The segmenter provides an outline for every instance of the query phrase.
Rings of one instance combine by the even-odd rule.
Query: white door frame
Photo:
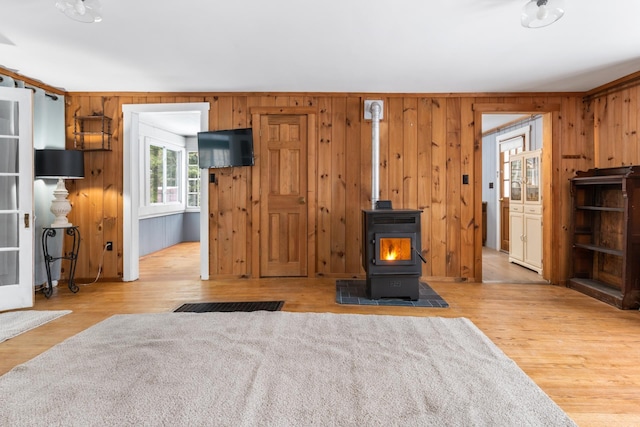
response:
[[[139,208],[140,192],[139,171],[140,165],[138,129],[140,113],[157,112],[179,112],[194,111],[200,113],[200,131],[208,130],[210,104],[206,102],[194,103],[138,104],[126,104],[122,106],[123,116],[123,208],[124,212],[123,225],[124,234],[123,239],[123,281],[133,281],[139,279]],[[209,279],[208,244],[209,233],[208,226],[208,174],[202,174],[201,181],[200,241],[200,252],[201,280]]]
[[[10,138],[18,138],[18,169],[17,173],[18,189],[18,194],[14,195],[18,202],[16,210],[8,210],[3,213],[18,216],[18,226],[17,235],[18,247],[10,247],[0,248],[0,250],[18,253],[18,284],[7,284],[0,286],[0,310],[8,310],[33,306],[34,298],[34,248],[33,169],[33,92],[29,89],[0,87],[0,100],[4,100],[18,103],[18,133]],[[16,177],[16,172],[8,172],[4,176]],[[7,197],[6,193],[0,197]]]

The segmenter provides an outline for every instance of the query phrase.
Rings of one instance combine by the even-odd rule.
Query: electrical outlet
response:
[[[107,251],[111,251],[113,250],[113,246],[112,241],[111,243],[110,241],[106,243],[106,249]]]

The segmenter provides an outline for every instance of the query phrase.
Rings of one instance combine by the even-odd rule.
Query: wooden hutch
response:
[[[593,169],[578,172],[571,180],[572,208],[573,217],[572,228],[573,247],[572,252],[572,277],[567,284],[570,287],[622,309],[634,309],[640,307],[640,166],[627,166],[623,167]]]

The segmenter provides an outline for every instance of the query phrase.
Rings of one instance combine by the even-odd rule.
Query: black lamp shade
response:
[[[52,178],[75,179],[84,178],[84,152],[77,150],[44,149],[40,150],[35,150],[35,178]]]

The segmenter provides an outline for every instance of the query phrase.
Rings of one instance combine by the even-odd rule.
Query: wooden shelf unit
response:
[[[573,217],[571,230],[573,239],[572,260],[572,275],[567,286],[622,309],[634,309],[640,307],[640,225],[640,166],[626,166],[624,167],[593,169],[577,172],[575,177],[571,179],[572,211]]]
[[[94,115],[84,116],[74,115],[74,145],[75,149],[85,151],[111,151],[111,142],[112,134],[111,125],[112,119],[106,116],[99,114]]]

